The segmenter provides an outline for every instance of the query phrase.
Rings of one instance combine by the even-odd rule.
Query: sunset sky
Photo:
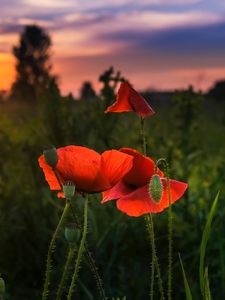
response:
[[[98,76],[107,68],[112,65],[134,84],[135,88],[140,89],[152,88],[161,90],[187,87],[191,82],[196,88],[204,90],[211,86],[216,79],[225,78],[225,0],[219,0],[116,0],[110,1],[94,0],[0,0],[1,9],[0,28],[0,90],[9,88],[15,77],[14,67],[15,63],[12,53],[12,46],[18,44],[19,34],[27,24],[37,24],[44,27],[52,37],[53,47],[52,62],[54,66],[54,72],[60,76],[60,84],[63,94],[72,91],[76,96],[83,81],[90,80],[97,89],[99,87]]]

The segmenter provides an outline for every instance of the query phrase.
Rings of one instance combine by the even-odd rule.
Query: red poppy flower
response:
[[[113,186],[131,169],[133,157],[125,153],[115,150],[105,151],[102,155],[91,149],[79,146],[68,146],[57,149],[58,161],[55,169],[62,184],[63,184],[67,181],[71,181],[75,184],[77,192],[83,192],[92,193],[105,191]],[[38,160],[40,166],[43,170],[46,180],[49,185],[51,190],[61,190],[61,188],[57,178],[56,179],[55,173],[45,160],[44,155],[41,155]],[[59,193],[59,198],[63,193]]]
[[[151,178],[154,174],[155,165],[154,161],[150,158],[143,155],[137,151],[129,148],[124,148],[119,151],[134,156],[133,166],[130,170],[114,187],[107,191],[103,192],[103,196],[102,203],[112,200],[117,200],[117,208],[124,212],[128,215],[137,217],[147,213],[158,213],[164,210],[169,206],[169,202],[167,189],[166,180],[162,171],[158,169],[157,173],[161,178],[163,186],[163,191],[161,199],[159,203],[156,203],[151,197],[149,193],[149,183]],[[187,188],[187,184],[185,183],[170,179],[171,193],[172,199],[171,203],[175,202],[181,198]]]
[[[110,106],[105,110],[105,113],[112,112],[128,112],[133,111],[137,113],[140,117],[145,117],[153,115],[155,113],[154,111],[148,103],[138,92],[134,90],[128,82],[121,83],[117,96],[116,101],[116,102]]]

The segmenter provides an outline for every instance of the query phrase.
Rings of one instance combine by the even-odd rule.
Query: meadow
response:
[[[44,92],[36,103],[22,103],[18,101],[1,101],[0,106],[0,244],[0,272],[6,283],[5,300],[17,300],[40,299],[45,269],[46,255],[50,239],[62,212],[64,200],[58,199],[55,192],[51,191],[38,164],[38,158],[49,145],[53,145],[57,148],[68,145],[81,145],[95,150],[101,153],[108,149],[119,149],[123,147],[130,147],[142,151],[142,142],[140,134],[140,121],[133,113],[105,114],[104,110],[115,101],[118,83],[109,78],[102,83],[102,89],[94,99],[80,99],[76,102],[71,96],[62,97],[58,88],[54,84]],[[199,282],[200,245],[204,228],[214,199],[220,190],[218,203],[213,221],[206,252],[205,263],[208,268],[208,276],[212,299],[225,299],[225,231],[224,224],[225,212],[224,191],[225,173],[224,169],[225,161],[225,102],[209,96],[205,93],[194,91],[191,87],[186,90],[171,92],[167,94],[145,91],[142,94],[157,114],[145,120],[145,129],[148,155],[155,160],[164,157],[169,161],[171,177],[188,183],[188,188],[183,197],[172,206],[173,216],[173,278],[172,299],[185,299],[185,290],[181,266],[178,253],[180,253],[193,299],[202,299]],[[95,261],[107,296],[111,299],[118,297],[126,299],[149,299],[150,266],[151,249],[145,226],[144,217],[130,217],[118,210],[113,200],[105,204],[100,204],[100,194],[94,194],[89,196],[88,228],[87,241],[91,254]],[[168,209],[161,213],[153,214],[157,252],[161,269],[163,285],[167,285],[168,249]],[[98,288],[85,256],[81,265],[80,273],[74,295],[75,299],[99,299]],[[55,294],[64,266],[68,246],[62,228],[53,257],[52,279],[49,299],[55,299]],[[83,221],[83,198],[79,195],[71,199],[81,224]],[[154,299],[160,299],[157,283],[155,280]]]

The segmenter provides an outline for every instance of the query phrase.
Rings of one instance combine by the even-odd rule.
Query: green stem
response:
[[[154,233],[154,229],[152,215],[150,214],[148,215],[147,215],[145,219],[147,228],[148,229],[151,245],[152,250],[151,267],[151,273],[150,292],[150,299],[153,300],[154,292],[155,265],[156,263],[156,268],[158,279],[159,288],[161,296],[161,299],[164,299],[164,295],[163,290],[161,277],[159,264],[158,262],[158,258],[156,252],[155,240]],[[144,121],[145,120],[142,116],[140,119],[140,131],[142,139],[142,143],[143,153],[146,157],[147,152],[146,148],[146,138],[145,134]]]
[[[169,165],[167,162],[168,161],[164,158],[160,158],[157,162],[156,165],[156,169],[160,162],[163,162],[165,166],[166,183],[167,187],[168,198],[169,202],[168,215],[168,287],[167,296],[168,300],[171,300],[172,298],[172,278],[173,276],[172,271],[173,255],[172,257],[173,243],[173,239],[172,241],[173,235],[173,224],[172,203],[171,188],[170,184]]]
[[[141,124],[141,129],[140,134],[141,132],[142,142],[143,154],[146,155],[146,139],[144,125],[144,120],[146,120],[142,117],[140,118]]]
[[[72,262],[75,254],[75,249],[74,245],[71,245],[70,244],[68,253],[67,258],[64,269],[63,274],[60,281],[57,293],[56,300],[61,300],[65,286],[69,273],[71,265]]]
[[[92,257],[90,252],[89,252],[87,244],[85,242],[84,248],[85,254],[91,270],[93,274],[96,281],[97,289],[98,287],[99,295],[101,300],[107,300],[103,286],[102,281],[99,274],[94,260]],[[74,211],[72,203],[70,199],[69,198],[70,209],[73,216],[75,222],[78,227],[81,228],[77,217]],[[62,183],[60,179],[60,177],[56,169],[53,169],[53,173],[54,172],[59,184],[62,190]]]
[[[78,277],[79,269],[82,257],[85,247],[85,242],[87,233],[88,223],[88,196],[87,198],[84,205],[84,220],[83,233],[80,245],[78,252],[75,268],[72,279],[68,294],[67,299],[67,300],[71,300],[76,281]]]
[[[107,300],[103,286],[103,284],[100,276],[96,265],[94,260],[88,248],[88,246],[86,242],[85,241],[84,247],[84,251],[87,261],[92,272],[96,281],[96,285],[99,293],[99,299],[103,300]],[[70,206],[73,217],[75,222],[79,228],[81,227],[79,223],[78,218],[75,213],[71,202],[70,201]]]
[[[154,292],[154,275],[155,277],[154,271],[155,267],[154,266],[154,259],[152,259],[151,270],[151,275],[150,290],[150,300],[153,300]]]
[[[42,294],[42,300],[46,300],[48,296],[50,281],[50,277],[52,261],[52,253],[54,252],[55,244],[59,231],[63,223],[65,218],[67,215],[69,207],[69,203],[67,200],[62,214],[58,224],[54,233],[51,239],[48,250],[47,257],[46,268],[45,275],[45,279],[44,286]]]
[[[172,207],[171,202],[172,204],[171,189],[169,177],[169,167],[167,163],[166,171],[167,189],[169,201],[168,218],[168,300],[171,300],[172,298],[172,267],[173,259],[172,254],[173,242],[172,237],[173,239],[173,224]]]
[[[88,250],[86,243],[85,245],[85,254],[90,267],[96,281],[97,288],[99,293],[99,299],[103,300],[107,300],[108,298],[106,297],[102,282],[102,281],[99,275],[98,270],[96,266],[95,262],[90,253]]]
[[[164,297],[164,293],[161,275],[160,266],[158,260],[156,249],[154,234],[154,227],[153,223],[152,214],[146,214],[145,216],[146,224],[150,239],[152,251],[152,261],[154,264],[154,268],[156,268],[156,271],[158,280],[158,284],[160,295],[160,299],[162,300],[166,299]],[[151,299],[153,299],[153,289],[151,289],[150,294]],[[152,284],[152,277],[151,280],[151,288],[153,288],[154,282],[154,280]],[[154,271],[152,271],[153,275],[154,277]]]

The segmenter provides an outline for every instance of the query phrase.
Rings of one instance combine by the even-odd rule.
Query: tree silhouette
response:
[[[210,98],[223,102],[225,102],[225,80],[219,80],[221,81],[217,81],[213,87],[209,90],[208,95]]]
[[[112,104],[112,103],[115,99],[115,91],[119,82],[125,81],[125,78],[122,77],[120,71],[119,71],[115,73],[114,69],[115,68],[111,67],[108,69],[100,75],[99,80],[103,85],[102,90],[101,88],[100,95],[102,99],[103,99],[105,104],[105,108]]]
[[[92,86],[91,82],[87,81],[85,82],[84,82],[81,88],[80,93],[80,99],[83,100],[89,101],[96,100],[97,96],[96,97],[96,93]]]
[[[27,25],[21,34],[20,38],[19,45],[13,48],[13,53],[17,61],[16,68],[17,74],[15,82],[12,86],[11,93],[11,98],[22,101],[33,103],[37,100],[41,93],[49,86],[49,82],[56,79],[54,76],[50,75],[51,68],[52,68],[50,61],[50,54],[51,40],[48,34],[40,27],[36,25]]]

